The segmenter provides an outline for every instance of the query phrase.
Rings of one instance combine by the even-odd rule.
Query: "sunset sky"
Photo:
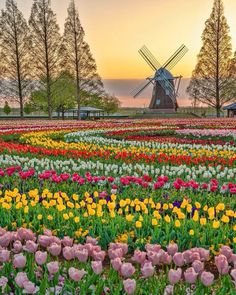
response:
[[[196,55],[198,54],[201,44],[201,35],[204,28],[205,20],[209,17],[213,4],[213,0],[121,0],[117,1],[109,0],[76,0],[76,4],[79,10],[80,18],[86,34],[86,39],[90,46],[97,63],[99,73],[103,79],[142,79],[152,74],[151,70],[138,54],[138,50],[144,43],[153,53],[161,64],[183,43],[189,48],[189,51],[183,59],[173,70],[173,74],[181,74],[186,78],[190,77],[196,63]],[[225,13],[230,29],[234,50],[236,50],[236,0],[224,0]],[[57,15],[58,21],[62,32],[65,18],[67,14],[67,7],[70,0],[52,0],[52,6]],[[18,6],[27,18],[29,17],[32,0],[17,0]],[[5,0],[0,0],[0,8],[4,8]]]

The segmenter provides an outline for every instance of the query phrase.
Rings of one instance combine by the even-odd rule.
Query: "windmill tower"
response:
[[[146,78],[149,81],[134,91],[134,99],[143,92],[143,90],[151,84],[153,85],[153,89],[151,101],[148,109],[164,111],[176,111],[178,107],[177,99],[178,93],[179,88],[182,76],[174,77],[170,72],[174,66],[178,63],[187,52],[188,50],[185,45],[181,45],[178,49],[162,66],[156,59],[146,46],[143,46],[139,51],[140,54],[146,62],[151,68],[155,73],[153,77]]]

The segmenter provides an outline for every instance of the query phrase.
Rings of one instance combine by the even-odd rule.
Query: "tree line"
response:
[[[213,8],[210,16],[205,24],[205,28],[202,34],[202,47],[201,47],[196,66],[193,72],[190,84],[187,90],[195,106],[199,103],[202,103],[215,109],[217,117],[220,117],[222,108],[225,104],[235,101],[236,93],[236,51],[233,55],[232,49],[231,38],[229,34],[229,27],[225,16],[224,15],[224,8],[222,0],[214,0]]]
[[[6,0],[6,7],[1,11],[0,20],[0,94],[5,100],[18,102],[20,110],[20,116],[24,117],[24,111],[29,112],[32,110],[42,110],[48,113],[48,116],[51,120],[53,111],[62,112],[62,115],[67,110],[76,106],[77,110],[77,118],[80,119],[80,110],[81,104],[93,106],[102,108],[109,113],[116,111],[119,106],[119,101],[114,97],[105,92],[101,78],[98,73],[95,60],[90,50],[89,44],[85,40],[85,33],[80,21],[78,9],[76,8],[74,0],[70,2],[67,13],[67,17],[65,21],[63,35],[61,36],[57,20],[56,15],[52,9],[50,0],[33,0],[30,16],[28,22],[18,8],[15,0]]]

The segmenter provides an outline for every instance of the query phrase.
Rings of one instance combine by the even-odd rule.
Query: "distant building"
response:
[[[233,103],[229,105],[224,107],[224,108],[222,109],[227,110],[227,117],[234,118],[236,118],[236,102],[234,103]]]

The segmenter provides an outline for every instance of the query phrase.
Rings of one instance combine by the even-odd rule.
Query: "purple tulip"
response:
[[[77,257],[80,262],[86,262],[88,258],[88,250],[86,249],[82,249],[80,250],[75,250],[75,257]]]
[[[221,275],[227,274],[229,271],[229,266],[226,256],[225,256],[221,254],[220,255],[215,257],[215,263],[217,267],[218,271]]]
[[[169,282],[173,285],[177,283],[181,280],[182,273],[182,269],[180,268],[176,269],[178,270],[171,269],[169,270],[168,275]]]
[[[24,268],[26,264],[26,257],[22,254],[15,254],[13,260],[13,264],[14,268]]]
[[[3,262],[8,262],[10,258],[10,251],[4,249],[0,249],[0,262],[5,263]]]
[[[173,256],[177,251],[178,253],[178,245],[175,243],[170,243],[167,247],[167,251],[169,255]]]
[[[35,260],[38,265],[42,265],[46,263],[47,259],[47,252],[37,251],[35,254]]]
[[[79,270],[73,267],[70,267],[68,271],[68,272],[70,279],[76,282],[80,281],[87,272],[85,271],[83,270],[85,269]]]
[[[192,263],[192,267],[194,268],[195,272],[200,273],[204,270],[204,263],[200,262],[202,261],[196,260]]]
[[[184,263],[185,263],[183,254],[179,252],[175,253],[173,257],[173,261],[175,264],[175,265],[180,267],[184,265]]]
[[[56,243],[52,243],[48,248],[49,253],[54,256],[56,256],[60,255],[61,251],[61,245],[60,245]]]
[[[95,274],[100,274],[103,270],[102,262],[100,261],[92,261],[91,264],[93,271]]]
[[[214,281],[214,274],[213,274],[210,272],[208,272],[204,271],[203,273],[202,271],[201,278],[200,276],[201,281],[204,286],[208,286],[207,287],[212,285]]]
[[[124,289],[127,294],[133,294],[135,292],[136,288],[136,281],[133,279],[127,279],[123,281],[123,283]]]
[[[15,278],[15,281],[17,285],[21,288],[23,288],[23,284],[28,281],[29,281],[26,273],[24,272],[18,272]]]
[[[119,271],[120,271],[120,269],[122,265],[122,263],[121,258],[118,257],[112,260],[111,261],[112,266],[114,270]]]
[[[35,284],[29,281],[25,281],[23,284],[23,289],[24,287],[23,293],[30,294],[34,294],[38,293],[39,289],[39,287],[37,286],[35,286]]]
[[[236,269],[232,269],[234,270],[231,270],[230,274],[235,282],[236,280]]]
[[[63,249],[63,255],[65,259],[69,261],[70,260],[74,259],[75,257],[75,253],[74,248],[69,246],[65,246]]]
[[[130,277],[134,274],[135,270],[134,266],[130,263],[123,263],[120,270],[122,276],[126,277],[126,278]]]
[[[194,284],[196,281],[198,275],[195,271],[193,267],[190,267],[189,269],[188,267],[184,273],[184,275],[185,281],[191,284]]]
[[[55,261],[47,263],[47,268],[50,274],[54,274],[58,272],[59,270],[59,265],[57,261]]]
[[[31,240],[27,240],[26,243],[26,245],[22,248],[29,253],[35,253],[37,250],[38,246],[35,242]]]
[[[153,276],[155,270],[154,267],[153,267],[151,262],[145,262],[141,268],[142,276],[143,274],[144,278],[147,278]]]

